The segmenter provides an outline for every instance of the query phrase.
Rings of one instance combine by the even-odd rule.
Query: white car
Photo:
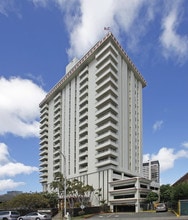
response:
[[[0,220],[15,220],[20,216],[19,212],[15,211],[0,211]]]
[[[50,215],[48,214],[37,212],[33,212],[29,213],[23,216],[18,217],[17,220],[50,220],[52,219]]]
[[[162,203],[158,203],[160,204],[157,204],[156,208],[156,212],[164,212],[168,211],[168,209],[166,205],[167,204]]]

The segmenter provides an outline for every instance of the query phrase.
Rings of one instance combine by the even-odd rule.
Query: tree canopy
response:
[[[50,208],[50,199],[43,193],[24,193],[17,195],[10,200],[7,201],[0,204],[0,208],[7,209],[12,209],[16,208],[17,209],[32,210],[36,210],[42,208]]]

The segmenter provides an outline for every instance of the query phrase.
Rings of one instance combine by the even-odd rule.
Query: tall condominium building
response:
[[[102,188],[102,196],[109,204],[112,197],[109,193],[112,181],[115,181],[142,175],[142,89],[146,86],[146,82],[126,53],[115,38],[112,33],[108,33],[102,40],[98,42],[79,60],[74,59],[67,67],[65,75],[51,90],[40,104],[40,180],[44,191],[50,190],[49,185],[54,179],[54,175],[58,172],[64,172],[64,159],[66,159],[66,175],[68,179],[76,178],[85,183],[91,185],[96,189]]]
[[[144,162],[143,165],[143,176],[147,179],[148,179],[157,183],[160,183],[160,165],[158,160],[154,160],[156,161],[152,161]]]

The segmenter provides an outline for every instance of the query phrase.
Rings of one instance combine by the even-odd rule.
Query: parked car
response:
[[[37,212],[33,212],[29,213],[23,216],[19,216],[17,220],[50,220],[52,219],[51,215],[45,213]]]
[[[19,212],[15,211],[0,211],[0,220],[15,220],[20,216]]]
[[[165,203],[160,203],[156,205],[156,212],[164,212],[168,211],[168,209]]]

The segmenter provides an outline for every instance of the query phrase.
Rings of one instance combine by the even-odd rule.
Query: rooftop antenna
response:
[[[104,27],[104,30],[106,34],[110,31],[110,27]]]

